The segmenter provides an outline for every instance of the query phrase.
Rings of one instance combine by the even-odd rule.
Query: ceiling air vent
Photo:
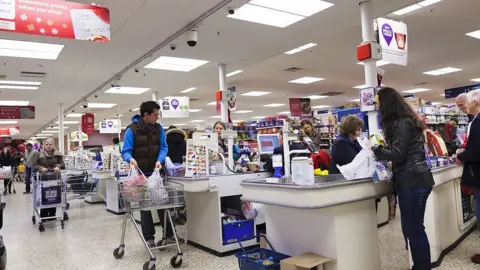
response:
[[[23,71],[20,73],[20,77],[23,78],[37,78],[44,79],[46,77],[46,73],[42,72],[33,72]]]
[[[290,72],[295,72],[300,71],[303,69],[296,67],[293,67],[286,69],[283,71]]]
[[[326,92],[324,93],[323,93],[318,94],[324,96],[328,96],[330,97],[340,95],[345,93],[341,92]]]

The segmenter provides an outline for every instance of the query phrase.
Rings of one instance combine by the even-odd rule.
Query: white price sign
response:
[[[407,66],[408,58],[408,47],[407,30],[407,26],[404,22],[399,22],[382,18],[378,18],[377,20],[379,36],[379,42],[382,47],[382,60],[394,64],[405,66]]]
[[[189,115],[189,97],[166,97],[159,100],[160,107],[161,105],[162,118],[179,118],[188,117]]]
[[[116,134],[120,133],[121,129],[121,121],[118,119],[107,119],[99,123],[99,129],[100,133],[105,134]]]

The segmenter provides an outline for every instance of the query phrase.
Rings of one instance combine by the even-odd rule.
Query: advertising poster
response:
[[[230,112],[231,111],[235,111],[236,109],[236,89],[235,87],[231,87],[227,89],[229,93],[229,98],[228,103]]]
[[[90,135],[94,133],[94,115],[92,114],[87,113],[87,114],[82,115],[82,132],[87,133],[85,134]]]
[[[461,189],[462,212],[463,223],[465,224],[470,221],[470,220],[476,216],[476,208],[474,196],[473,194],[469,194],[465,193],[463,189]]]
[[[382,47],[382,57],[384,61],[394,64],[405,66],[407,66],[408,58],[408,49],[407,26],[405,23],[386,19],[382,18],[378,18],[377,20],[379,36],[379,42]]]
[[[107,119],[99,123],[99,132],[102,134],[116,134],[120,133],[121,129],[121,121],[118,119]]]
[[[20,126],[1,126],[0,129],[0,137],[9,137],[13,136],[18,135],[20,134],[19,127]]]
[[[0,119],[6,120],[17,119],[35,119],[35,107],[33,106],[0,106]]]
[[[360,107],[362,112],[374,111],[375,109],[374,99],[375,97],[375,88],[373,87],[368,87],[370,88],[365,88],[360,90]]]
[[[189,97],[165,97],[160,100],[160,103],[162,115],[163,118],[177,118],[188,117],[189,115]]]
[[[84,40],[98,42],[110,42],[110,13],[108,9],[104,7],[94,5],[75,3],[62,0],[0,0],[0,31],[4,31],[32,35],[39,35],[71,39]]]
[[[311,100],[308,98],[290,98],[289,101],[290,112],[292,117],[312,117]]]
[[[80,138],[80,133],[79,131],[75,131],[70,134],[70,141],[73,142],[79,142]],[[88,135],[82,132],[82,141],[88,141]]]

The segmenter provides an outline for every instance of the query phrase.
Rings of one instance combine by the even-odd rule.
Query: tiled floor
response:
[[[126,240],[126,248],[124,258],[120,260],[114,259],[112,252],[119,244],[122,216],[117,216],[107,213],[103,205],[88,205],[79,201],[73,202],[69,211],[70,219],[66,227],[62,230],[59,223],[47,225],[45,232],[40,233],[37,226],[33,226],[31,222],[31,204],[29,195],[8,195],[4,198],[8,205],[4,214],[4,227],[0,232],[3,236],[8,250],[8,262],[7,269],[11,270],[36,269],[40,270],[61,269],[69,270],[80,269],[98,270],[105,269],[141,269],[143,262],[147,260],[148,256],[137,235],[133,226],[129,224]],[[403,247],[403,239],[397,221],[390,224],[380,229],[380,244],[382,252],[382,269],[389,270],[403,270],[408,268],[407,254]],[[222,269],[238,269],[235,257],[218,258],[187,245],[183,247],[185,255],[183,269],[207,270]],[[439,269],[446,270],[472,270],[480,268],[469,262],[469,256],[476,251],[480,251],[480,239],[476,232],[469,237],[455,250],[447,256]],[[170,269],[169,260],[176,250],[168,250],[161,252],[156,252],[158,264],[157,269]],[[23,185],[17,184],[17,191],[23,190]],[[185,228],[179,228],[180,235],[184,235]]]

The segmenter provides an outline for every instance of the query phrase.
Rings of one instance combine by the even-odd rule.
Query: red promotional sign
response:
[[[63,38],[93,41],[98,42],[108,42],[110,39],[110,14],[108,9],[103,7],[92,5],[69,2],[64,0],[7,0],[5,1],[0,1],[0,31],[12,32],[25,34],[49,36]]]
[[[92,114],[86,113],[88,114],[82,115],[82,130],[84,134],[90,135],[94,133],[94,115]]]
[[[35,107],[33,106],[0,106],[0,119],[35,119]]]
[[[0,126],[0,137],[9,137],[13,136],[18,135],[20,134],[19,127],[17,126]]]
[[[308,98],[290,98],[289,101],[290,112],[292,117],[310,117],[312,116],[311,103],[310,99]]]

